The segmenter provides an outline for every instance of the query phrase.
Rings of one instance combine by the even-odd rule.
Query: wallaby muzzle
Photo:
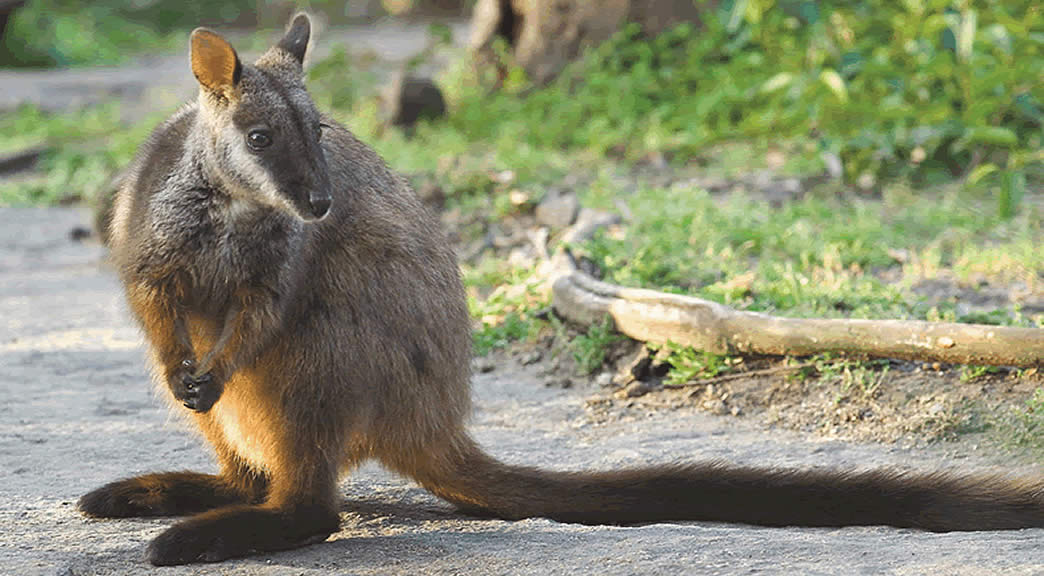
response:
[[[306,221],[319,220],[325,217],[328,213],[332,204],[332,196],[327,165],[321,149],[317,147],[311,151],[313,158],[308,165],[308,175],[302,175],[296,184],[292,184],[286,187],[298,191],[294,201],[299,217]]]
[[[320,148],[317,154],[318,157],[313,165],[313,172],[316,180],[313,186],[308,188],[308,202],[311,214],[316,220],[322,219],[328,213],[332,203],[331,187],[328,174],[328,169]]]

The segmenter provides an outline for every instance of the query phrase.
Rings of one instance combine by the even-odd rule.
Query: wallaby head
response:
[[[321,141],[323,125],[319,114],[303,83],[303,62],[308,49],[312,26],[309,17],[302,13],[295,17],[284,37],[251,66],[242,64],[235,50],[224,38],[206,28],[198,28],[191,34],[191,66],[200,85],[199,106],[206,170],[234,201],[256,202],[287,211],[304,220],[320,219],[328,212],[331,202],[329,174]]]

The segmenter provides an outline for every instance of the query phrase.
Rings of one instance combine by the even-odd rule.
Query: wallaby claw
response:
[[[210,410],[219,398],[222,391],[222,386],[214,380],[212,373],[208,372],[201,375],[194,375],[195,362],[186,360],[181,363],[181,367],[174,376],[171,386],[173,396],[187,408],[194,411],[204,413]]]

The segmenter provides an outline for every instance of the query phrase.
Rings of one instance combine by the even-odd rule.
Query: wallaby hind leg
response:
[[[339,516],[335,507],[325,503],[297,503],[291,504],[249,506],[243,505],[220,508],[203,513],[176,524],[161,534],[150,543],[147,550],[147,559],[155,566],[178,565],[199,562],[213,562],[260,553],[296,548],[322,541],[339,529]]]
[[[258,505],[238,505],[215,509],[180,522],[161,534],[148,545],[147,558],[154,565],[176,565],[197,562],[212,562],[269,551],[285,550],[323,541],[339,528],[339,516],[336,504],[336,464],[318,460],[306,450],[286,450],[287,457],[297,457],[294,461],[278,462],[271,466],[272,473],[265,503]]]
[[[218,507],[245,501],[244,495],[237,490],[221,476],[186,471],[150,474],[114,481],[90,492],[79,499],[78,507],[85,515],[103,518],[165,516],[188,515]]]
[[[215,508],[237,504],[257,503],[265,499],[267,479],[239,462],[229,455],[223,455],[223,472],[219,475],[190,472],[171,472],[150,474],[115,481],[94,490],[80,498],[77,506],[85,515],[101,518],[172,516],[194,514]]]

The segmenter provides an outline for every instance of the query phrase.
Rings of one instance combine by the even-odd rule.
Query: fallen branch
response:
[[[876,357],[961,364],[1030,367],[1044,365],[1044,330],[986,325],[894,320],[784,318],[734,309],[709,300],[642,289],[627,288],[600,281],[579,270],[565,243],[552,260],[552,305],[558,314],[575,323],[589,325],[599,322],[607,315],[613,320],[616,330],[636,340],[663,343],[668,341],[717,354],[813,355],[828,352],[845,352]],[[583,219],[565,235],[569,242],[579,242],[590,236],[598,227],[611,224],[613,219],[604,217]]]

